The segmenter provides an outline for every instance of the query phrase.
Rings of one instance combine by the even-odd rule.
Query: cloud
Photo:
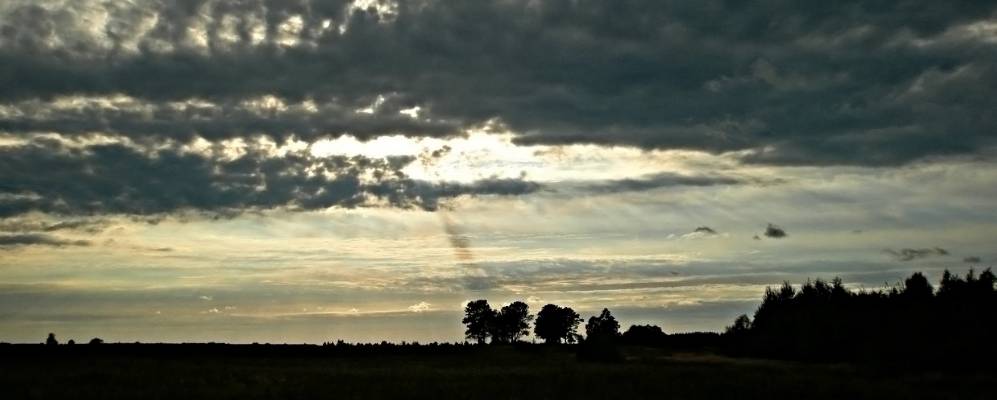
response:
[[[911,261],[915,259],[919,259],[934,256],[944,256],[949,255],[948,251],[942,248],[936,247],[932,248],[921,248],[917,249],[913,248],[903,248],[899,250],[888,249],[884,251],[893,256],[900,261]]]
[[[963,257],[963,262],[977,264],[982,262],[982,258],[975,256],[969,256],[964,258]]]
[[[485,2],[419,1],[362,9],[349,2],[316,0],[220,2],[207,0],[114,2],[85,1],[63,2],[6,1],[0,11],[0,131],[23,135],[33,132],[60,132],[73,136],[105,131],[144,140],[241,137],[263,133],[279,138],[352,134],[363,139],[385,134],[441,137],[460,135],[465,129],[495,120],[517,133],[517,143],[626,145],[649,149],[691,149],[717,153],[732,152],[746,162],[798,165],[897,165],[935,156],[979,154],[995,144],[997,99],[989,91],[997,82],[997,63],[991,31],[977,28],[991,22],[997,3],[912,1],[900,10],[851,0],[837,7],[769,2],[748,7],[738,3],[662,1],[621,4],[588,0],[569,2],[503,1]],[[419,107],[418,114],[401,112]]]
[[[330,99],[327,103],[301,102],[285,106],[281,100],[272,96],[253,97],[242,100],[216,103],[197,99],[187,99],[180,101],[161,101],[130,98],[83,97],[75,96],[61,100],[73,106],[62,108],[59,103],[31,100],[12,103],[5,106],[7,112],[0,115],[18,115],[0,118],[0,131],[19,132],[57,132],[64,135],[81,136],[96,132],[138,139],[147,138],[166,138],[187,141],[198,137],[213,140],[249,137],[264,134],[279,138],[295,137],[310,140],[326,137],[330,134],[347,134],[365,140],[381,135],[404,133],[408,135],[426,137],[450,137],[459,135],[464,126],[447,121],[416,119],[395,113],[386,115],[357,113],[350,105],[339,104]],[[282,105],[272,108],[260,108],[257,103],[277,102]]]
[[[119,143],[94,145],[81,148],[70,147],[53,140],[36,140],[24,145],[0,147],[0,170],[8,171],[0,185],[0,218],[20,216],[33,211],[66,216],[88,216],[110,214],[149,216],[191,211],[221,215],[278,208],[308,210],[341,207],[382,206],[436,210],[441,200],[468,195],[516,195],[530,193],[539,189],[539,185],[519,179],[486,179],[468,183],[419,181],[407,177],[400,170],[416,159],[412,157],[394,157],[375,159],[358,156],[315,157],[306,152],[293,152],[283,156],[273,156],[252,148],[234,159],[188,152],[174,148],[147,149]],[[64,229],[70,226],[65,224],[60,226],[48,226],[41,229]]]
[[[408,310],[412,312],[417,313],[429,311],[431,310],[431,304],[424,301],[415,304],[408,307]]]
[[[800,262],[772,263],[741,257],[722,261],[691,261],[671,259],[576,259],[566,258],[544,259],[523,259],[504,261],[480,261],[476,264],[487,273],[492,293],[509,292],[521,297],[530,292],[534,298],[525,300],[530,304],[551,302],[557,303],[566,299],[584,298],[596,291],[613,292],[595,296],[600,301],[609,298],[620,300],[627,298],[626,291],[656,291],[661,289],[678,290],[690,297],[705,296],[711,285],[732,285],[748,290],[744,294],[752,298],[767,285],[776,285],[790,277],[792,282],[821,276],[827,279],[838,275],[850,283],[874,284],[883,282],[883,277],[895,279],[909,272],[888,263],[857,263],[850,261],[837,262],[824,260]],[[429,279],[442,290],[461,289],[464,282],[460,277],[444,278],[433,277],[408,281],[404,288],[422,288]],[[737,265],[738,273],[732,273],[732,265]],[[566,293],[576,293],[577,297]]]
[[[788,233],[782,228],[776,225],[769,223],[766,228],[764,232],[765,237],[778,239],[783,238],[788,236]]]
[[[716,237],[720,234],[713,229],[707,226],[699,226],[691,232],[682,235],[681,238],[684,239],[690,239],[711,238]],[[726,236],[726,234],[723,235]]]
[[[696,228],[693,232],[696,233],[701,233],[713,235],[718,233],[713,229],[709,227],[705,226],[701,226]]]
[[[5,219],[0,221],[0,232],[15,232],[19,233],[30,232],[54,232],[64,230],[75,231],[92,234],[98,233],[102,231],[106,228],[107,223],[103,220],[83,219],[66,220],[55,222],[48,222],[39,220],[27,219]],[[0,205],[5,201],[0,195]],[[1,191],[3,186],[0,186]]]
[[[75,230],[90,233],[98,233],[102,231],[106,225],[104,221],[94,220],[79,219],[77,220],[70,220],[60,221],[42,228],[43,231],[48,232],[63,230]]]
[[[647,175],[637,178],[632,178],[613,180],[605,180],[593,182],[565,182],[548,186],[555,190],[563,187],[583,192],[602,193],[638,192],[670,187],[691,186],[700,186],[735,185],[749,183],[749,181],[734,177],[726,176],[709,176],[685,175],[668,172]]]
[[[10,234],[8,235],[0,235],[0,249],[9,247],[28,246],[49,246],[53,247],[76,246],[90,246],[92,242],[85,240],[72,240],[62,239],[51,235],[43,234]]]

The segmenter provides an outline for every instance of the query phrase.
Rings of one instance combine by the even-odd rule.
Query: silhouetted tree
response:
[[[751,324],[750,318],[746,314],[742,314],[737,317],[732,325],[727,327],[725,333],[728,335],[732,335],[737,336],[746,334],[750,330]]]
[[[619,335],[619,324],[609,311],[610,310],[604,308],[599,316],[591,316],[585,327],[587,336],[578,349],[578,357],[584,360],[606,362],[620,361],[623,358],[617,344]]]
[[[56,338],[54,333],[49,333],[45,343],[48,346],[54,346],[58,345],[58,342]]]
[[[963,278],[945,270],[936,293],[923,274],[915,273],[888,290],[850,292],[837,278],[830,284],[820,280],[805,282],[798,291],[786,282],[779,290],[767,289],[752,322],[745,316],[738,317],[725,336],[727,349],[770,357],[831,360],[860,359],[874,359],[895,362],[961,361],[953,364],[965,365],[997,357],[997,349],[988,345],[997,334],[997,278],[989,269],[978,275],[971,269]]]
[[[493,330],[493,325],[496,317],[496,313],[490,306],[486,300],[481,299],[469,302],[464,308],[465,316],[461,321],[468,327],[465,331],[465,336],[469,339],[475,340],[479,344],[484,344]]]
[[[995,283],[997,283],[997,276],[988,268],[981,273],[977,281],[978,290],[985,293],[992,293],[994,290]]]
[[[628,344],[638,345],[655,346],[663,345],[667,336],[660,327],[653,325],[631,325],[622,335],[623,341]]]
[[[105,342],[101,339],[96,337],[94,338],[92,338],[89,342],[90,345],[97,345],[102,344]]]
[[[537,315],[534,330],[535,335],[542,339],[547,343],[560,343],[563,339],[570,343],[576,341],[576,329],[582,320],[576,312],[569,307],[562,307],[552,304],[546,304]]]
[[[501,308],[492,324],[492,329],[491,334],[493,342],[508,343],[516,342],[525,336],[529,334],[529,323],[533,318],[529,313],[529,308],[527,304],[521,301],[517,301]]]
[[[613,317],[608,309],[604,308],[599,316],[592,316],[585,325],[586,335],[589,339],[600,338],[616,339],[619,335],[619,324],[615,318]]]
[[[957,276],[952,275],[947,269],[943,272],[943,276],[940,282],[938,293],[939,297],[943,297],[961,293],[965,284],[963,280]],[[972,270],[970,270],[970,276],[972,276]]]
[[[75,340],[71,339],[67,342],[67,345],[75,345]]]
[[[747,315],[742,314],[737,317],[732,325],[727,326],[723,335],[725,349],[729,354],[738,355],[744,354],[748,351],[747,347],[751,326],[751,320]]]
[[[912,300],[919,301],[930,299],[933,295],[934,291],[931,285],[923,274],[917,271],[904,281],[904,288],[903,295]]]

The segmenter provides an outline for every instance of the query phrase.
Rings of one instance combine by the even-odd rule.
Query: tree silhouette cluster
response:
[[[664,343],[668,336],[660,327],[653,325],[632,325],[627,331],[623,333],[622,338],[625,343],[637,345],[654,346]]]
[[[580,339],[576,331],[578,326],[582,320],[576,312],[569,307],[562,307],[552,304],[546,304],[538,314],[536,323],[534,329],[536,336],[542,339],[547,343],[559,343],[563,340],[568,343],[575,343]]]
[[[578,351],[579,358],[588,360],[601,361],[619,361],[624,358],[617,345],[621,336],[619,332],[619,324],[616,319],[612,316],[608,309],[604,308],[599,316],[591,316],[585,326],[586,337]]]
[[[492,309],[487,300],[481,299],[467,303],[465,307],[465,316],[462,321],[467,327],[465,333],[466,338],[481,344],[488,342],[495,343],[516,343],[529,333],[529,323],[535,319],[529,312],[528,305],[520,300],[496,310]],[[577,333],[578,326],[583,320],[571,307],[563,307],[553,304],[544,305],[536,316],[533,331],[535,336],[550,344],[580,342],[583,337]],[[585,326],[586,336],[591,339],[597,338],[616,342],[619,337],[619,324],[608,309],[603,309],[600,315],[591,317]]]
[[[725,344],[732,353],[767,357],[812,360],[850,360],[945,363],[967,365],[967,361],[992,360],[997,354],[992,343],[997,333],[997,292],[995,288],[995,275],[988,269],[977,276],[971,269],[964,278],[945,272],[936,291],[922,273],[916,273],[888,290],[854,292],[844,287],[840,279],[808,281],[797,290],[787,282],[778,289],[768,288],[752,320],[746,315],[739,316],[725,332]]]
[[[486,343],[489,339],[493,343],[515,343],[530,333],[529,324],[534,318],[529,312],[529,308],[527,304],[521,301],[514,302],[497,310],[492,309],[487,300],[479,299],[468,303],[465,307],[465,316],[462,321],[467,327],[465,334],[467,338],[481,344]],[[543,307],[536,317],[534,328],[534,334],[548,343],[559,343],[563,341],[571,343],[577,341],[576,329],[581,320],[577,313],[571,308],[548,304]]]
[[[529,334],[529,322],[534,318],[529,313],[528,305],[520,301],[514,302],[496,311],[492,309],[486,300],[475,300],[465,305],[465,316],[462,321],[467,327],[465,333],[466,337],[479,343],[484,343],[490,338],[493,343],[511,343],[519,341],[522,337]]]

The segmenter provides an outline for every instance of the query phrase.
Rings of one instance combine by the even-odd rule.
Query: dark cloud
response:
[[[680,237],[683,239],[689,239],[712,238],[718,235],[717,231],[707,226],[699,226],[689,233],[685,234]]]
[[[66,220],[55,222],[50,222],[28,219],[5,219],[0,221],[0,232],[13,232],[17,233],[32,232],[53,232],[63,230],[67,230],[93,234],[103,231],[107,224],[104,220],[80,219]],[[0,205],[5,201],[0,199]]]
[[[528,193],[540,189],[537,184],[520,180],[490,179],[468,183],[431,183],[409,179],[400,170],[416,159],[409,157],[374,159],[359,157],[313,157],[306,152],[290,153],[282,157],[271,157],[258,150],[249,149],[246,154],[230,159],[219,158],[172,149],[144,150],[120,144],[97,145],[80,148],[68,147],[55,141],[39,140],[23,146],[0,147],[0,171],[6,171],[0,186],[0,218],[16,216],[35,211],[58,215],[76,216],[114,214],[145,216],[191,211],[221,215],[277,208],[312,210],[331,207],[386,206],[435,210],[441,200],[466,195],[512,195]],[[68,222],[42,227],[43,231],[66,229],[75,223]]]
[[[764,232],[765,237],[778,239],[783,238],[788,236],[788,233],[782,228],[776,225],[769,223],[766,228]]]
[[[11,247],[24,246],[51,246],[55,247],[72,246],[90,246],[91,242],[84,240],[68,240],[45,234],[10,234],[8,235],[0,235],[0,249]]]
[[[977,264],[982,262],[982,258],[975,256],[969,256],[964,258],[963,257],[963,262],[968,263],[972,263]]]
[[[362,104],[343,105],[332,101],[314,105],[315,109],[309,109],[301,103],[293,104],[282,111],[257,104],[267,100],[253,99],[235,100],[216,103],[198,102],[191,104],[185,102],[127,101],[109,104],[101,102],[84,102],[69,108],[54,108],[50,102],[34,101],[22,102],[13,107],[21,117],[0,118],[0,131],[21,132],[57,132],[67,135],[83,135],[97,132],[121,135],[143,140],[168,138],[187,141],[197,137],[215,140],[261,135],[268,135],[280,139],[292,136],[312,140],[317,138],[348,133],[361,139],[369,139],[378,135],[393,134],[428,137],[444,137],[458,135],[462,126],[457,123],[440,120],[430,121],[412,118],[386,106],[371,114],[356,112],[357,108],[367,107]]]
[[[713,235],[717,234],[717,232],[713,229],[707,226],[701,226],[696,228],[693,232],[695,233],[699,233]]]
[[[822,4],[768,0],[748,6],[730,1],[473,1],[403,1],[389,12],[350,9],[347,1],[163,1],[128,3],[74,2],[74,7],[47,7],[32,1],[12,1],[0,8],[0,97],[9,106],[0,112],[0,131],[114,132],[138,138],[221,138],[265,132],[281,139],[293,133],[305,138],[350,133],[365,138],[387,133],[427,136],[455,136],[462,129],[496,119],[518,133],[517,143],[589,143],[716,152],[743,150],[744,161],[774,164],[820,164],[896,165],[932,156],[975,154],[995,145],[997,99],[990,93],[997,82],[997,58],[990,31],[971,24],[994,19],[994,2],[913,0],[897,2],[846,1]],[[53,110],[52,99],[71,96],[131,96],[140,106],[91,106]],[[244,102],[269,94],[293,105],[312,100],[320,111],[246,108]],[[94,27],[85,14],[94,9],[109,14],[107,25]],[[211,103],[209,107],[175,108],[169,104],[195,98]],[[418,119],[399,114],[399,110],[420,106]],[[301,29],[286,29],[292,17],[300,18]],[[190,33],[204,28],[205,44]]]
[[[631,178],[590,182],[565,182],[558,184],[550,185],[551,189],[557,190],[562,187],[584,192],[599,193],[640,192],[670,187],[689,186],[705,186],[734,185],[750,183],[764,183],[757,180],[747,180],[737,177],[717,175],[686,175],[667,172],[643,176],[638,178]]]
[[[79,231],[87,233],[100,233],[106,226],[106,222],[99,220],[88,220],[83,219],[79,220],[71,220],[61,221],[45,226],[42,230],[46,232],[50,232],[64,230],[68,230]]]
[[[934,256],[945,256],[949,254],[947,250],[937,247],[932,248],[903,248],[899,250],[888,249],[884,251],[901,261],[911,261],[915,259],[919,259]]]

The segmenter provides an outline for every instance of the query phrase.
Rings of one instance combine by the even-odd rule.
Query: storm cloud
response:
[[[519,144],[585,143],[735,153],[744,162],[798,165],[896,165],[934,156],[979,154],[996,144],[993,88],[997,83],[994,27],[996,3],[967,1],[838,2],[822,4],[770,1],[748,5],[722,1],[433,1],[379,1],[364,9],[346,1],[148,1],[124,4],[89,1],[12,1],[0,6],[0,129],[15,135],[49,131],[72,135],[96,131],[150,140],[204,138],[219,139],[255,134],[309,139],[350,134],[362,139],[384,134],[448,137],[492,121],[513,131]]]

